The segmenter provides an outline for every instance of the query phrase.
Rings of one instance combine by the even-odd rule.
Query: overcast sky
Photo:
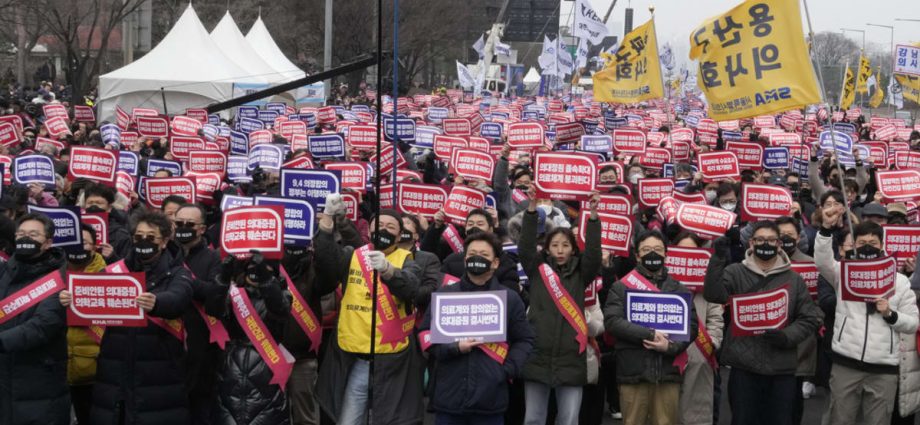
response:
[[[920,0],[810,0],[808,4],[814,32],[831,31],[839,32],[841,27],[865,31],[867,45],[874,43],[887,50],[890,43],[891,32],[886,28],[868,27],[866,23],[895,26],[894,43],[920,42],[920,22],[895,22],[895,18],[920,20]],[[608,22],[613,35],[622,36],[625,7],[634,8],[634,28],[650,19],[649,5],[655,6],[656,28],[660,45],[669,41],[678,60],[689,61],[687,54],[689,50],[689,33],[706,19],[723,13],[742,2],[739,0],[618,0]],[[562,1],[560,19],[563,26],[570,26],[570,11],[575,1]],[[590,0],[597,14],[602,18],[613,0]],[[846,31],[845,35],[862,44],[862,33]],[[803,29],[807,30],[804,20],[806,13],[802,9]]]

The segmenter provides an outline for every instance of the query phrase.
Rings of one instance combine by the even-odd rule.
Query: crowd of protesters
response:
[[[145,327],[108,327],[97,340],[84,328],[68,327],[64,313],[74,295],[64,290],[0,323],[0,423],[7,424],[114,424],[365,424],[407,424],[420,423],[430,411],[438,424],[597,424],[610,415],[629,424],[710,424],[729,414],[735,424],[801,424],[804,402],[820,386],[829,392],[828,423],[911,424],[920,405],[920,362],[917,352],[919,274],[911,258],[899,270],[893,295],[867,303],[841,300],[839,284],[840,260],[884,257],[883,224],[912,224],[905,203],[882,203],[873,175],[879,169],[857,154],[854,167],[838,167],[836,156],[812,148],[807,178],[789,170],[744,170],[738,179],[706,181],[687,162],[675,164],[674,180],[685,180],[684,193],[704,193],[707,204],[739,214],[742,182],[787,187],[794,197],[791,216],[770,221],[736,222],[725,235],[708,241],[634,203],[628,257],[602,249],[596,192],[587,203],[555,201],[537,196],[530,152],[514,152],[504,140],[493,141],[504,145],[497,157],[493,181],[462,181],[428,151],[400,145],[423,184],[468,185],[494,194],[495,206],[471,210],[458,230],[463,248],[453,250],[442,235],[451,226],[442,211],[431,217],[378,208],[374,192],[362,194],[357,220],[348,219],[342,196],[331,193],[316,220],[316,231],[310,246],[286,246],[281,261],[254,256],[246,260],[220,256],[220,198],[225,195],[279,195],[279,178],[271,170],[247,183],[226,181],[210,205],[172,195],[159,209],[147,207],[135,191],[127,194],[94,181],[67,178],[69,150],[49,147],[37,153],[54,159],[57,187],[6,185],[0,198],[0,250],[9,258],[0,265],[0,301],[52,271],[99,272],[122,260],[129,271],[145,274],[147,288],[135,301],[152,318],[184,322],[184,340],[152,322]],[[431,293],[484,291],[506,291],[507,338],[501,351],[473,338],[447,344],[425,344],[423,336],[431,327]],[[666,334],[629,321],[625,308],[630,273],[639,275],[657,292],[691,294],[691,341],[675,342]],[[732,335],[727,305],[731,297],[783,288],[789,292],[788,319],[784,327],[746,338]],[[232,313],[229,292],[245,289],[271,335],[294,356],[293,372],[284,387],[272,382],[272,373]],[[63,251],[51,243],[55,225],[46,215],[28,212],[27,206],[79,206],[84,212],[108,212],[107,243],[89,225],[82,226],[83,249]],[[69,135],[60,138],[66,145],[132,150],[140,155],[142,176],[148,159],[172,159],[167,139],[140,138],[133,146],[105,145],[94,122],[74,122]],[[25,126],[20,144],[0,147],[0,154],[14,157],[33,149],[37,137],[48,137],[38,104],[57,101],[50,84],[34,102],[4,102],[3,114],[20,116]],[[670,247],[712,248],[704,286],[690,289],[672,277],[664,264]],[[624,166],[600,169],[603,193],[631,194],[641,179],[661,176],[662,171],[641,166],[637,157],[610,156]],[[403,326],[396,340],[385,342],[382,331],[371,341],[371,275],[363,264],[369,264]],[[320,347],[293,322],[287,277],[325,328]],[[815,263],[820,273],[816,300],[790,263]],[[223,350],[208,338],[207,315],[224,323],[230,338]],[[574,299],[575,312],[558,307],[558,293]],[[741,121],[750,141],[764,143],[756,129]],[[578,216],[588,214],[583,244],[579,242]],[[703,332],[714,353],[704,353],[695,342]],[[696,139],[699,151],[725,149],[721,136],[712,148]],[[912,149],[920,149],[920,135],[915,130],[907,141]],[[732,412],[718,410],[726,396]],[[288,153],[290,159],[310,154],[300,150]],[[520,105],[545,99],[514,99]],[[858,135],[866,141],[873,135],[866,129]],[[273,142],[288,145],[277,134]]]

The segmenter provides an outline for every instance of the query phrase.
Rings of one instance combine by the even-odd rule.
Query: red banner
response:
[[[720,151],[722,152],[707,152],[698,154],[698,161],[699,169],[705,181],[708,182],[729,179],[736,179],[740,178],[740,169],[737,156],[732,152]]]
[[[769,135],[769,142],[771,146],[792,146],[801,144],[801,138],[799,134],[795,133],[775,133]]]
[[[144,190],[146,202],[153,208],[160,209],[165,198],[172,195],[182,196],[189,201],[196,199],[196,185],[192,178],[186,177],[163,177],[161,178],[148,178],[144,180]]]
[[[733,336],[750,336],[763,334],[766,330],[781,329],[788,323],[790,295],[787,284],[777,289],[770,291],[732,296],[729,301],[731,312],[731,331]]]
[[[840,263],[840,278],[841,298],[845,301],[874,302],[877,298],[888,298],[894,294],[897,275],[897,263],[894,257],[889,256],[878,259],[868,260],[845,260]]]
[[[14,125],[8,122],[0,123],[0,146],[9,147],[17,145],[20,141],[20,134]],[[45,139],[40,137],[39,139]]]
[[[493,173],[495,168],[495,159],[491,154],[471,149],[454,149],[452,156],[451,167],[456,174],[467,179],[482,180],[491,185]]]
[[[644,154],[647,146],[646,136],[643,131],[636,129],[615,129],[613,132],[613,144],[614,148],[617,153]]]
[[[250,250],[257,250],[267,258],[272,259],[280,259],[283,255],[284,225],[283,227],[284,211],[282,206],[274,205],[272,206],[255,206],[239,207],[223,213],[221,225],[221,249],[222,253],[242,258],[250,256]]]
[[[144,273],[113,272],[109,271],[103,273],[83,273],[69,272],[68,277],[68,289],[72,297],[72,302],[67,311],[67,323],[71,326],[109,326],[142,327],[147,326],[147,318],[142,308],[137,305],[136,300],[139,295],[145,291],[146,286]]]
[[[670,150],[666,148],[648,147],[645,152],[640,158],[639,162],[642,167],[649,168],[656,170],[661,170],[665,164],[672,162]]]
[[[403,213],[418,214],[430,219],[439,211],[443,208],[448,197],[448,193],[444,187],[436,185],[407,183],[402,183],[397,186],[397,200],[396,204]]]
[[[744,221],[771,220],[780,217],[791,215],[791,208],[793,200],[792,196],[787,188],[779,186],[746,183],[742,185],[741,200],[742,209],[740,218]]]
[[[202,122],[194,118],[183,116],[174,116],[171,123],[171,127],[174,134],[181,136],[188,136],[197,137],[199,131],[202,127]]]
[[[520,122],[508,125],[507,136],[507,140],[510,146],[514,148],[523,148],[542,147],[544,143],[545,130],[541,124],[532,122]]]
[[[192,150],[188,152],[188,169],[193,172],[218,173],[222,175],[226,172],[227,158],[227,154],[221,151],[205,150]]]
[[[601,224],[601,248],[607,250],[613,251],[613,254],[622,257],[629,257],[633,231],[633,222],[631,216],[624,215],[597,213]],[[590,215],[588,211],[583,211],[579,217],[578,238],[578,243],[581,250],[585,249],[587,226]]]
[[[886,200],[894,202],[912,200],[920,198],[920,170],[916,169],[910,169],[908,170],[894,170],[888,171],[880,170],[876,171],[876,181],[878,190]]]
[[[735,214],[720,208],[706,205],[682,204],[678,209],[676,221],[679,226],[684,229],[693,232],[706,239],[713,239],[717,237],[724,236],[732,226],[735,220]]]
[[[436,156],[439,160],[446,161],[451,161],[454,149],[460,149],[468,147],[468,142],[465,138],[452,136],[440,135],[435,135],[433,141],[433,149]]]
[[[286,282],[286,286],[292,297],[291,304],[291,314],[295,321],[310,340],[311,344],[311,351],[318,354],[322,339],[322,324],[318,319],[316,315],[295,286],[284,267],[280,265],[280,274]]]
[[[602,194],[598,196],[600,197],[597,208],[598,213],[602,213],[623,215],[627,216],[632,215],[632,200],[629,196],[618,194]],[[581,201],[581,211],[590,211],[589,201]]]
[[[96,233],[96,238],[95,245],[97,246],[109,243],[108,238],[108,213],[104,212],[98,213],[87,213],[85,212],[81,214],[81,222],[92,226]]]
[[[58,103],[54,104],[45,104],[41,107],[46,120],[57,118],[62,118],[65,120],[69,120],[68,112],[65,105]]]
[[[169,150],[176,159],[183,160],[188,159],[189,152],[195,150],[205,150],[205,144],[204,140],[198,137],[180,136],[171,136],[169,143]],[[185,117],[176,117],[180,119]]]
[[[71,150],[71,157],[68,172],[68,177],[71,181],[77,178],[84,178],[102,183],[108,186],[114,186],[115,184],[118,159],[118,155],[117,151],[79,146],[74,146]]]
[[[334,163],[326,163],[323,167],[327,170],[337,170],[341,172],[341,189],[365,193],[367,189],[368,173],[367,163],[359,162],[336,162]]]
[[[464,224],[470,211],[474,209],[485,207],[485,193],[478,190],[463,186],[454,186],[451,190],[443,206],[444,214],[453,222],[459,224]]]
[[[555,141],[557,144],[562,143],[571,143],[579,141],[581,137],[585,134],[584,126],[581,123],[572,122],[566,123],[556,124],[555,128],[556,136]]]
[[[37,280],[23,288],[9,295],[0,301],[0,325],[10,320],[49,297],[64,289],[64,284],[63,279],[59,270],[55,270],[50,273]]]
[[[245,290],[240,290],[238,286],[232,285],[229,292],[233,312],[240,326],[260,356],[272,372],[274,378],[268,383],[279,385],[283,392],[293,367],[294,359],[285,349],[276,342],[254,307]]]
[[[813,262],[792,262],[791,267],[792,271],[801,276],[813,300],[817,300],[818,292],[818,282],[820,274],[816,266]]]
[[[738,165],[743,169],[747,169],[758,170],[762,168],[762,160],[764,149],[761,145],[756,143],[736,142],[726,142],[726,151],[735,153],[738,161]]]
[[[909,169],[915,169],[920,168],[920,152],[903,150],[895,151],[895,167],[902,170]],[[889,145],[893,150],[894,144]]]
[[[665,265],[670,276],[690,289],[694,292],[702,292],[708,266],[713,250],[709,248],[690,248],[673,246],[669,246],[665,260]]]
[[[444,119],[442,123],[444,134],[452,136],[468,136],[472,134],[471,129],[471,121],[465,118],[452,118],[448,119]]]
[[[50,136],[55,137],[60,137],[66,135],[71,134],[69,126],[66,119],[62,117],[56,117],[45,121],[44,124],[47,129]]]
[[[186,177],[191,178],[194,183],[194,195],[197,202],[207,205],[211,205],[214,200],[213,194],[220,189],[223,177],[220,173],[209,173],[187,172]]]
[[[674,189],[674,181],[669,178],[644,178],[639,180],[637,187],[639,205],[646,208],[656,207],[663,198],[670,196]]]
[[[95,123],[96,121],[93,109],[92,107],[83,105],[74,105],[74,121],[79,122],[88,122]]]
[[[570,153],[539,152],[534,155],[534,184],[538,197],[547,197],[551,199],[570,200],[580,200],[586,198],[596,189],[597,171],[597,158],[589,155]]]
[[[885,251],[897,259],[899,268],[909,258],[915,258],[920,249],[920,227],[916,226],[894,225],[883,225]]]
[[[307,130],[306,123],[302,121],[296,120],[294,121],[285,121],[279,125],[279,134],[283,137],[290,140],[294,135],[307,136]]]
[[[364,150],[372,150],[376,149],[377,131],[375,125],[353,125],[349,127],[346,141],[353,149]]]
[[[166,118],[158,116],[137,116],[135,118],[137,131],[142,135],[148,137],[154,137],[158,138],[163,137],[167,137],[169,133],[169,125]]]

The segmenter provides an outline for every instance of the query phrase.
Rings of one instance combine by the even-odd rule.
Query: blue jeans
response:
[[[442,413],[437,413],[435,416],[435,425],[504,425],[504,415],[500,414],[496,415],[457,415]]]
[[[337,423],[339,425],[365,425],[367,422],[366,418],[368,407],[368,393],[369,361],[360,359],[357,359],[349,372],[342,406]]]
[[[526,408],[524,425],[545,425],[550,394],[550,390],[555,390],[557,409],[556,425],[578,425],[583,387],[565,386],[551,387],[542,383],[525,381],[525,402]]]

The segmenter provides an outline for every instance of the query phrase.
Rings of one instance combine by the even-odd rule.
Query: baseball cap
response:
[[[887,217],[890,209],[887,209],[883,206],[877,203],[870,203],[865,205],[862,209],[862,216],[864,217],[868,216]]]
[[[887,205],[887,211],[888,215],[893,213],[897,213],[906,216],[907,214],[907,210],[906,206],[902,203],[892,203]]]

